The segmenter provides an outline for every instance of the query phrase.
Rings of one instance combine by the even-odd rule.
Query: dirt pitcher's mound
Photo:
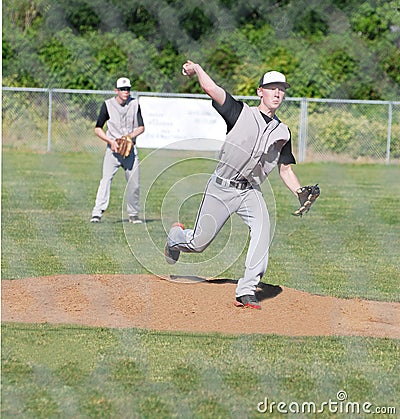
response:
[[[257,291],[263,310],[246,309],[234,307],[235,280],[224,280],[196,281],[195,276],[186,282],[164,280],[151,275],[61,275],[50,277],[29,278],[20,280],[2,280],[2,322],[15,322],[73,324],[121,328],[133,327],[167,331],[214,332],[229,334],[274,334],[292,336],[333,335],[354,335],[393,338],[400,338],[400,303],[379,302],[354,299],[350,300],[310,294],[285,287],[265,285]]]

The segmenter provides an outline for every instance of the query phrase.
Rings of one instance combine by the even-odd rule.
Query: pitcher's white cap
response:
[[[286,82],[286,78],[285,75],[279,72],[275,71],[269,71],[262,76],[259,83],[259,87],[274,83],[279,83],[284,84],[285,88],[289,88],[291,86]]]

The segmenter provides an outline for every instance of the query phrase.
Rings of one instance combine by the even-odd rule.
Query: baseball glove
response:
[[[131,137],[127,135],[116,139],[115,141],[117,142],[119,148],[118,149],[118,154],[125,158],[128,157],[132,149],[133,145],[134,145]]]
[[[296,191],[297,193],[300,204],[300,207],[292,214],[300,217],[305,213],[307,213],[312,205],[319,196],[320,194],[320,189],[317,183],[316,185],[312,186],[305,186],[300,188]]]

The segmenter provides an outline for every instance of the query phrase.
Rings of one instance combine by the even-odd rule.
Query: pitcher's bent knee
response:
[[[198,241],[194,240],[190,242],[190,248],[193,253],[201,253],[209,246],[210,242],[204,243],[196,242]]]

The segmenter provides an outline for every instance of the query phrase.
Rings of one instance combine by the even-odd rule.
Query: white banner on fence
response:
[[[145,126],[145,132],[139,136],[137,141],[138,147],[145,148],[162,148],[196,150],[206,150],[215,151],[220,149],[226,133],[226,125],[223,119],[212,106],[211,101],[206,99],[171,98],[140,96],[139,101]]]

